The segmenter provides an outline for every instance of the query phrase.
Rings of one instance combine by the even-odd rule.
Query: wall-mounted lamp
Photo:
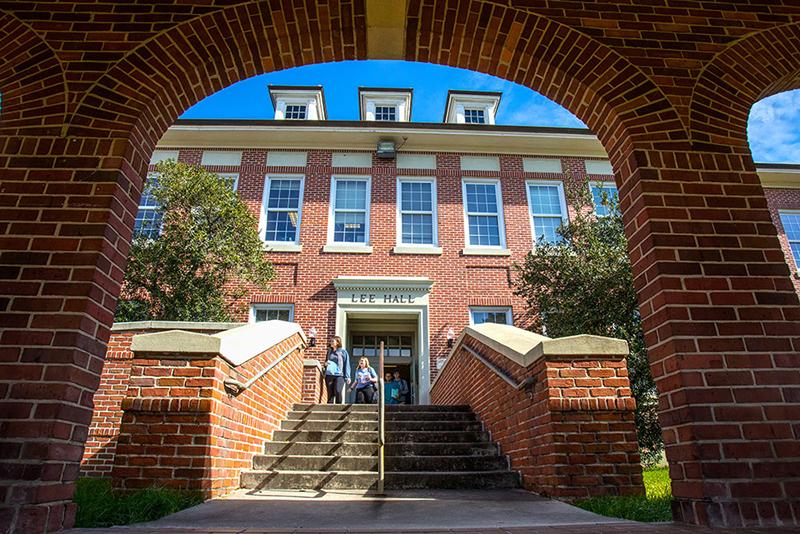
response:
[[[314,347],[316,346],[317,336],[317,328],[313,327],[309,329],[308,335],[309,347]]]
[[[383,159],[392,159],[396,158],[396,143],[392,140],[379,140],[377,144],[376,153],[377,157]]]
[[[453,328],[452,327],[448,329],[447,334],[447,344],[448,348],[452,348],[454,344],[455,338],[455,332]]]

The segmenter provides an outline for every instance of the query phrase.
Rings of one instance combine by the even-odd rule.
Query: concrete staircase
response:
[[[241,482],[243,488],[258,490],[293,489],[375,489],[378,476],[378,414],[376,405],[325,405],[295,405],[271,441],[265,444],[265,454],[254,457],[253,469],[242,473]],[[519,487],[519,475],[509,469],[507,458],[502,456],[468,406],[436,406],[394,405],[386,407],[385,488],[390,489],[482,489]]]

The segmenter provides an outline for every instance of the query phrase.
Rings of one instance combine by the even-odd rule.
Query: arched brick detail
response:
[[[2,91],[2,110],[0,114],[0,131],[22,128],[41,134],[58,133],[65,115],[67,98],[65,80],[62,65],[55,53],[42,38],[25,23],[13,15],[0,10],[0,91]]]
[[[793,23],[762,31],[741,39],[727,47],[713,58],[705,67],[694,87],[691,106],[691,128],[692,140],[704,150],[715,151],[721,147],[737,146],[740,152],[750,154],[746,136],[747,123],[751,107],[758,101],[774,94],[800,87],[800,23]]]

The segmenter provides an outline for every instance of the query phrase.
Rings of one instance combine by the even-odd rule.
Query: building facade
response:
[[[411,123],[411,89],[363,88],[359,95],[360,121],[328,121],[320,87],[270,87],[276,120],[181,120],[165,134],[153,155],[149,171],[166,158],[199,165],[228,179],[259,220],[259,230],[268,257],[275,266],[276,277],[268,291],[249,287],[239,322],[275,319],[295,321],[322,341],[310,354],[322,359],[329,336],[341,335],[353,358],[376,357],[380,341],[385,342],[388,368],[398,370],[411,385],[413,402],[428,403],[428,390],[448,352],[448,346],[466,325],[490,321],[525,327],[531,323],[523,301],[514,294],[515,267],[541,241],[557,240],[556,228],[575,214],[567,198],[574,188],[589,187],[597,215],[608,213],[602,197],[617,195],[611,166],[597,138],[588,130],[494,126],[500,93],[449,92],[442,123]],[[760,174],[768,192],[772,214],[792,269],[796,272],[800,246],[800,168],[783,165],[761,165]],[[158,229],[153,203],[145,191],[136,220],[136,232],[156,236]]]

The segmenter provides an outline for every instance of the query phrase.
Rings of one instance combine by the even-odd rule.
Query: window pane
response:
[[[421,181],[407,181],[401,183],[401,210],[406,211],[423,211],[432,212],[432,183]]]
[[[465,188],[467,196],[467,207],[469,212],[474,213],[498,213],[496,191],[496,184],[466,183]]]
[[[298,212],[292,211],[269,211],[267,215],[267,224],[265,237],[265,241],[296,242],[297,234]]]
[[[464,115],[465,117],[465,123],[480,124],[485,123],[485,114],[484,110],[480,109],[465,109]]]
[[[432,215],[418,214],[404,214],[402,217],[402,235],[401,239],[403,244],[433,244],[433,220]]]
[[[790,245],[795,262],[798,265],[800,265],[800,243],[791,243]]]
[[[367,182],[363,180],[337,180],[335,188],[336,189],[335,198],[335,209],[354,209],[365,210],[366,206]]]
[[[266,321],[275,320],[290,321],[291,308],[271,308],[263,309],[255,309],[255,322],[259,322]]]
[[[300,180],[291,180],[277,179],[275,180],[270,180],[269,191],[268,208],[296,209],[299,207],[300,189]]]
[[[533,184],[529,186],[529,191],[531,203],[531,207],[533,214],[538,215],[548,214],[549,215],[562,215],[559,188],[557,185],[539,185]]]
[[[609,206],[605,203],[612,200],[615,204],[618,200],[618,192],[616,186],[604,185],[592,185],[591,189],[596,216],[608,216],[610,212]]]
[[[535,241],[541,241],[549,243],[556,243],[562,240],[561,236],[557,234],[556,230],[561,226],[563,221],[560,217],[533,217],[535,235],[534,238]]]
[[[346,213],[335,213],[333,242],[357,242],[362,243],[366,241],[366,213],[361,213],[344,212]]]
[[[789,241],[800,241],[800,214],[786,213],[780,213],[780,217],[784,230]]]
[[[469,237],[470,245],[491,246],[500,246],[500,242],[498,220],[498,216],[468,216],[469,226]]]
[[[492,323],[501,324],[508,324],[508,313],[505,311],[473,311],[472,314],[474,324]]]
[[[397,112],[396,107],[392,106],[376,106],[375,111],[375,121],[397,121]]]
[[[286,105],[285,119],[300,119],[306,119],[306,105]]]
[[[160,232],[161,222],[161,213],[155,209],[139,209],[135,218],[134,233],[135,236],[141,236],[149,238],[157,238]]]

